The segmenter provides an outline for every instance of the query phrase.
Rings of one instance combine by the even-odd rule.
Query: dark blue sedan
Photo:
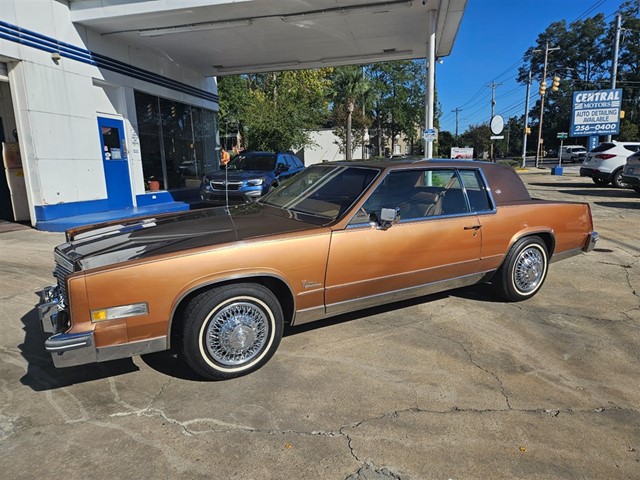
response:
[[[247,203],[255,200],[277,186],[283,181],[304,170],[304,165],[300,159],[291,153],[278,153],[250,151],[243,152],[236,156],[223,169],[208,174],[203,177],[200,189],[200,197],[203,202],[219,205],[229,203]]]

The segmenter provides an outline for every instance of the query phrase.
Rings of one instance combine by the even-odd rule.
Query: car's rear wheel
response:
[[[540,237],[536,236],[522,238],[515,243],[509,251],[503,263],[492,280],[497,293],[508,301],[521,301],[532,297],[539,291],[545,280],[548,268],[548,254],[546,246]]]
[[[187,362],[194,371],[206,378],[217,380],[234,378],[254,371],[265,365],[278,348],[283,333],[283,316],[282,309],[277,299],[271,291],[259,284],[233,284],[215,288],[195,297],[185,309],[183,351]]]
[[[600,178],[594,177],[592,179],[596,186],[606,186],[609,182],[606,180]]]
[[[629,186],[627,183],[622,180],[622,175],[623,173],[621,168],[617,170],[612,174],[612,183],[614,187],[619,188],[628,188]]]

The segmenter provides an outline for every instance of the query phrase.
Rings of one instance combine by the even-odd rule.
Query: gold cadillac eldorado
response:
[[[256,202],[103,224],[67,230],[65,243],[54,248],[56,286],[44,288],[39,310],[42,328],[51,335],[44,344],[57,368],[117,359],[180,347],[190,367],[207,379],[226,379],[249,373],[263,366],[277,350],[285,325],[298,325],[351,311],[482,282],[490,282],[500,296],[509,301],[527,300],[541,289],[551,262],[592,250],[597,240],[588,204],[532,199],[518,175],[511,169],[490,163],[447,160],[396,162],[324,163],[310,167]]]

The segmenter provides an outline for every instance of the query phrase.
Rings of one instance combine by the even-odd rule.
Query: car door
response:
[[[457,170],[451,168],[391,171],[366,201],[345,229],[333,232],[327,267],[325,300],[327,313],[338,313],[424,293],[431,287],[442,290],[437,286],[464,284],[477,272],[481,250],[481,225],[477,214],[471,206]],[[368,220],[380,216],[383,208],[398,211],[399,222],[387,228],[373,227]]]

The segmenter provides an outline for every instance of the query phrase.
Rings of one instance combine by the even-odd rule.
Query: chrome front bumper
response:
[[[57,286],[51,286],[45,288],[41,293],[41,299],[38,310],[42,331],[53,334],[45,342],[45,350],[51,354],[54,365],[58,368],[92,363],[98,361],[97,354],[93,337],[93,332],[65,333],[67,312],[61,306]]]

